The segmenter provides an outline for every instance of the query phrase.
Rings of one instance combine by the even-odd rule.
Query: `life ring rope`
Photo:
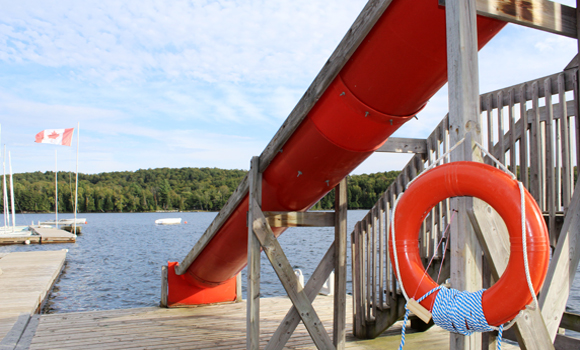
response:
[[[516,317],[509,322],[496,327],[488,324],[483,313],[481,302],[482,290],[473,293],[460,291],[453,289],[448,289],[440,284],[426,293],[416,301],[419,302],[438,290],[433,309],[433,318],[436,324],[452,332],[468,335],[476,331],[482,332],[496,330],[498,331],[497,350],[501,349],[501,342],[503,330],[509,329],[522,314],[523,310],[518,313]],[[539,307],[535,291],[531,279],[529,268],[526,237],[525,189],[521,181],[517,181],[517,176],[478,143],[474,142],[476,146],[517,183],[520,192],[521,214],[521,225],[524,268],[528,288],[533,299],[534,306],[529,305],[525,307]],[[405,190],[426,172],[435,167],[465,141],[464,137],[444,154],[438,158],[405,186]],[[393,245],[395,241],[395,218],[397,205],[404,192],[401,192],[397,197],[392,210],[390,227]],[[402,350],[405,343],[405,330],[410,310],[407,308],[408,302],[405,305],[406,310],[399,349]],[[392,249],[396,272],[397,276],[401,276],[399,265],[397,249],[393,246]],[[403,295],[409,302],[409,297],[401,278],[398,282]],[[460,330],[449,319],[455,318],[457,324],[468,325]],[[450,315],[442,315],[445,311],[451,309]],[[464,322],[457,322],[459,317],[463,317]],[[464,316],[458,316],[456,312],[463,312]],[[478,314],[475,319],[468,315]]]

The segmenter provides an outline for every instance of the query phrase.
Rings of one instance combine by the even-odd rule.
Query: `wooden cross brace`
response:
[[[540,308],[526,309],[516,323],[515,332],[522,349],[554,349],[553,343],[556,337],[560,322],[565,309],[574,275],[580,259],[580,249],[576,249],[580,243],[580,186],[577,185],[567,213],[557,246],[550,263],[548,274],[539,298]],[[509,255],[509,236],[506,228],[498,214],[488,205],[480,200],[473,200],[473,210],[468,210],[468,215],[490,264],[493,277],[498,279],[507,266]]]
[[[342,181],[336,189],[336,213],[262,212],[260,204],[261,198],[261,176],[259,172],[259,157],[253,157],[250,173],[250,191],[248,223],[248,268],[247,349],[259,349],[259,271],[260,248],[264,251],[292,302],[293,305],[268,343],[266,349],[282,349],[294,331],[299,322],[302,321],[318,349],[344,349],[345,340],[346,292],[346,181]],[[298,282],[291,265],[273,232],[271,227],[294,227],[297,226],[335,226],[335,240],[329,248],[306,285],[302,287]],[[313,307],[312,303],[323,284],[334,269],[335,271],[334,341],[331,339]]]

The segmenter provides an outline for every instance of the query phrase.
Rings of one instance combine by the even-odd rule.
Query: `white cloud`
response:
[[[160,73],[166,78],[173,79],[186,77],[210,82],[223,81],[266,82],[281,78],[288,80],[310,76],[317,71],[348,28],[365,1],[342,1],[330,3],[304,0],[292,1],[175,1],[169,2],[156,0],[119,2],[110,1],[61,1],[57,4],[48,4],[31,1],[13,2],[0,13],[0,58],[14,63],[31,62],[50,67],[68,67],[87,79],[102,79],[107,82],[125,79],[135,81],[148,79],[151,73]]]
[[[288,115],[359,13],[366,1],[281,0],[277,1],[252,0],[242,1],[178,0],[78,1],[66,0],[50,3],[33,0],[3,1],[0,16],[0,121],[3,127],[3,140],[16,147],[26,171],[52,169],[52,157],[36,158],[49,148],[34,148],[29,140],[37,132],[45,128],[74,125],[81,121],[81,153],[84,160],[81,172],[97,172],[155,167],[212,166],[227,168],[247,168],[251,156],[259,154]],[[480,80],[482,93],[561,70],[578,50],[574,40],[511,25],[490,42],[480,55]],[[394,136],[420,138],[428,136],[447,111],[447,98],[444,91],[432,98],[426,109],[400,129]],[[374,155],[354,173],[399,169],[408,161],[408,155]],[[565,0],[571,6],[576,0]]]

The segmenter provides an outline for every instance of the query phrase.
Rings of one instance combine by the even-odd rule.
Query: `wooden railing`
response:
[[[516,174],[537,201],[543,211],[549,227],[551,243],[554,247],[559,231],[559,226],[570,202],[574,187],[574,170],[579,162],[579,139],[576,97],[576,67],[550,76],[481,95],[482,125],[483,140],[489,151]],[[403,192],[408,183],[449,149],[449,135],[448,120],[446,116],[425,141],[426,148],[419,147],[421,153],[415,154],[394,182],[380,198],[364,219],[357,223],[351,236],[354,309],[354,334],[360,338],[374,338],[403,316],[405,301],[400,292],[390,261],[387,237],[391,211],[398,195]],[[449,258],[443,259],[447,239],[441,239],[453,215],[450,211],[448,199],[436,205],[426,218],[419,234],[420,251],[425,267],[433,257],[428,273],[441,284],[449,275]],[[382,148],[394,150],[398,148],[391,145]],[[447,156],[442,163],[450,161]],[[492,164],[488,156],[485,161]],[[438,276],[442,262],[441,275]]]

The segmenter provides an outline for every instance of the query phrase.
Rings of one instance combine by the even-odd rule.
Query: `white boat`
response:
[[[58,220],[58,225],[70,225],[77,224],[75,225],[83,224],[87,224],[86,218],[75,218],[77,219],[71,218],[73,219],[62,219]],[[57,222],[55,220],[51,220],[49,221],[39,222],[39,225],[56,225]]]
[[[162,225],[172,225],[181,224],[182,219],[180,218],[165,218],[163,219],[159,219],[155,220],[155,224]]]

